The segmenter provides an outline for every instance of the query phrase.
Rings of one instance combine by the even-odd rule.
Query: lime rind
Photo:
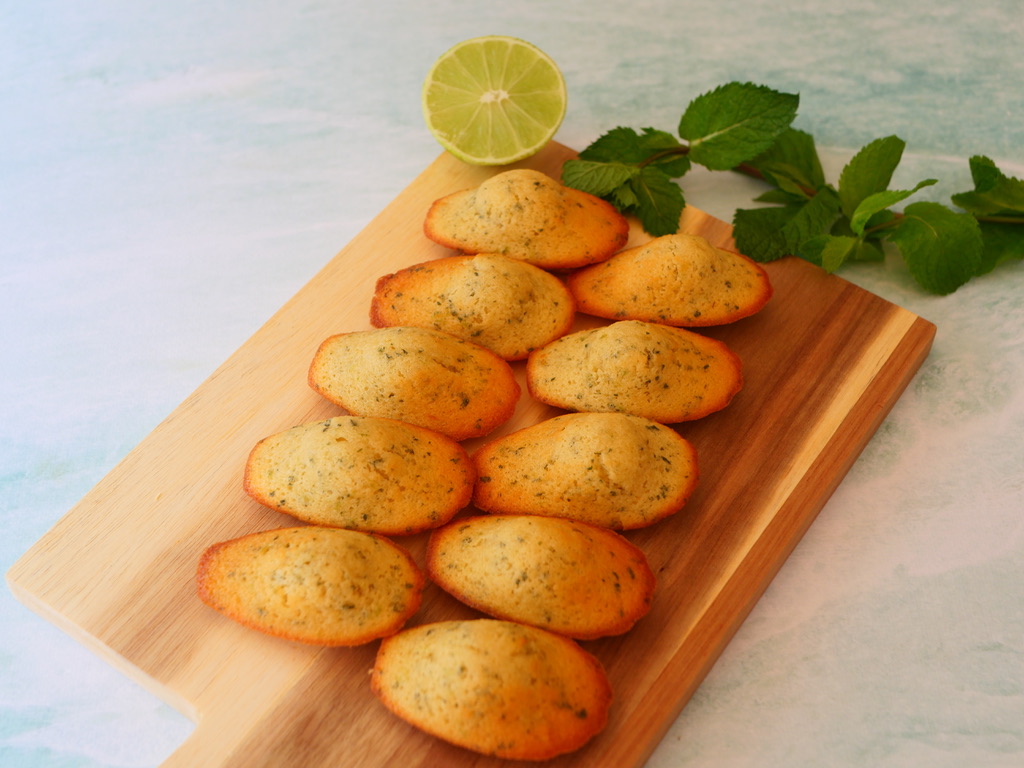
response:
[[[555,62],[536,46],[517,38],[502,36],[487,36],[464,41],[454,46],[437,60],[427,76],[423,90],[423,111],[429,129],[444,148],[463,161],[479,165],[503,165],[527,158],[545,146],[557,131],[565,115],[566,95],[564,80]]]

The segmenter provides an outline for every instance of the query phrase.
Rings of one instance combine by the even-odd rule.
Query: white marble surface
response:
[[[790,0],[724,0],[517,2],[203,2],[0,0],[0,429],[0,567],[8,567],[439,153],[419,114],[419,84],[436,55],[460,39],[493,32],[532,40],[557,59],[567,78],[571,105],[558,139],[579,149],[616,124],[673,129],[689,99],[728,80],[749,80],[802,94],[797,125],[814,134],[833,173],[862,143],[895,132],[909,143],[900,177],[942,179],[921,198],[942,200],[969,185],[966,157],[986,153],[1011,175],[1024,176],[1024,20],[1018,0]],[[851,768],[1008,768],[1024,765],[1024,270],[1016,263],[940,299],[918,292],[898,263],[847,270],[844,276],[938,324],[933,354],[654,755],[649,768],[841,766]],[[0,593],[0,764],[9,768],[104,768],[159,765],[187,735],[192,724],[19,604],[5,590]],[[727,219],[754,195],[754,186],[731,175],[695,174],[685,182],[689,202]]]

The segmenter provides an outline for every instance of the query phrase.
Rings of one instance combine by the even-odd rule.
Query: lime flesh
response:
[[[437,60],[428,74],[423,87],[423,109],[428,128],[443,147],[463,161],[478,165],[504,165],[529,157],[545,146],[558,130],[566,110],[566,89],[562,75],[554,61],[536,46],[516,38],[504,36],[485,36],[464,41],[452,47]]]

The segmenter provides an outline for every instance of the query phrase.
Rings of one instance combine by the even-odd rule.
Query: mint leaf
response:
[[[825,184],[825,178],[813,138],[809,133],[789,127],[780,134],[770,148],[747,163],[761,174],[768,182],[780,187],[784,185],[777,176],[780,171],[785,174],[786,179],[814,191]],[[801,190],[802,196],[807,196],[805,191]]]
[[[1015,259],[1019,260],[1024,259],[1024,233],[1020,224],[1006,224],[981,221],[980,226],[984,246],[982,256],[982,264],[978,274],[985,274],[1001,264]]]
[[[888,233],[888,239],[898,246],[912,276],[926,290],[940,295],[951,293],[981,271],[983,243],[979,223],[969,214],[955,212],[941,204],[930,202],[918,202],[907,207],[899,224]]]
[[[690,160],[713,170],[725,170],[730,169],[766,151],[795,118],[799,100],[797,95],[781,93],[764,86],[733,82],[717,88],[696,98],[688,105],[679,122],[678,135],[689,142]]]
[[[900,161],[906,143],[895,135],[875,140],[866,145],[849,161],[840,174],[838,189],[843,214],[852,218],[856,209],[861,202],[870,195],[887,190],[893,173]]]
[[[860,240],[857,247],[849,256],[849,260],[856,261],[871,261],[876,262],[884,260],[885,256],[880,244],[874,240]]]
[[[672,179],[684,175],[691,167],[686,148],[671,134],[648,127],[639,132],[629,128],[618,127],[604,134],[578,155],[562,164],[562,181],[565,185],[600,197],[611,203],[623,214],[636,214],[647,233],[657,236],[676,232],[685,203],[681,189]]]
[[[897,218],[893,212],[886,210],[875,215],[869,219],[865,228],[866,234],[858,235],[849,227],[849,219],[843,216],[837,218],[830,231],[830,235],[854,238],[857,242],[856,248],[847,255],[846,260],[851,261],[880,261],[885,258],[880,243],[881,238],[885,231],[885,226]],[[879,231],[870,231],[877,227]]]
[[[631,163],[639,163],[646,159],[649,153],[643,146],[640,134],[631,128],[617,127],[603,134],[589,146],[579,153],[578,157],[583,160],[600,162]]]
[[[801,205],[790,205],[782,207],[771,207],[751,209],[736,209],[733,219],[733,235],[738,250],[757,262],[769,262],[791,254],[792,250],[787,244],[783,229],[799,212]]]
[[[977,216],[1020,216],[1024,219],[1024,181],[1004,175],[989,158],[982,156],[974,156],[969,160],[975,190],[956,194],[951,197],[954,204]]]
[[[686,153],[688,150],[672,134],[646,127],[640,137],[641,146],[647,150],[649,156],[642,164],[657,165],[668,177],[677,178],[686,174],[691,169],[691,162]]]
[[[649,152],[674,149],[682,146],[678,139],[672,134],[668,132],[655,129],[650,127],[647,127],[642,129],[639,139],[641,146]]]
[[[639,173],[630,180],[627,186],[637,201],[631,207],[646,232],[655,237],[677,232],[682,212],[685,206],[684,196],[678,184],[657,167],[649,165],[642,168]]]
[[[875,215],[889,208],[914,194],[922,188],[937,183],[936,179],[928,179],[919,183],[911,190],[888,190],[868,195],[857,205],[850,218],[851,229],[858,235],[863,234],[865,226]]]
[[[762,165],[758,170],[765,179],[787,194],[801,198],[807,198],[813,195],[816,189],[798,167],[787,163],[771,161]]]
[[[639,173],[639,169],[633,166],[615,162],[601,162],[578,159],[570,159],[563,164],[562,173],[563,184],[599,197],[605,197],[610,194],[618,187],[626,183],[635,175]]]
[[[785,191],[781,189],[772,189],[754,198],[756,202],[774,203],[784,205],[801,205],[806,201],[808,196],[802,192],[797,193]]]
[[[625,164],[655,164],[660,166],[672,177],[682,176],[690,169],[690,161],[686,156],[687,148],[672,134],[651,128],[644,128],[640,133],[630,128],[618,127],[605,133],[577,155],[581,160]]]
[[[608,195],[605,199],[612,203],[619,211],[627,214],[633,211],[640,205],[640,201],[631,185],[625,184],[615,189],[610,195]]]
[[[969,161],[972,177],[975,184],[975,190],[952,195],[952,202],[969,213],[981,219],[980,224],[983,242],[982,263],[979,274],[985,274],[1004,262],[1016,259],[1024,259],[1024,181],[1004,175],[990,158],[976,154]]]
[[[803,242],[800,247],[799,255],[803,258],[822,267],[828,272],[834,272],[849,258],[856,252],[860,242],[858,238],[848,236],[826,235],[819,235]]]
[[[767,262],[789,255],[799,255],[801,243],[815,236],[827,234],[839,209],[838,198],[826,187],[816,195],[800,205],[754,209],[740,209],[736,211],[733,220],[735,241],[739,250],[756,261]]]

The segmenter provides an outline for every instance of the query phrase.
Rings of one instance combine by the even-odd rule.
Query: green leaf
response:
[[[628,213],[632,211],[639,205],[639,201],[634,190],[631,185],[627,183],[615,189],[605,198],[617,208],[621,213]]]
[[[653,235],[667,234],[677,231],[682,210],[685,204],[681,189],[671,179],[685,174],[691,166],[685,147],[670,133],[648,128],[639,133],[629,128],[618,127],[602,135],[575,158],[564,162],[561,181],[566,185],[600,197],[612,203],[620,212],[636,214],[647,232]]]
[[[686,154],[659,157],[652,158],[648,164],[657,167],[670,178],[679,178],[687,174],[693,165]]]
[[[926,290],[940,295],[950,293],[981,272],[983,243],[979,223],[969,214],[955,212],[941,204],[930,202],[918,202],[907,207],[898,226],[888,232],[888,239],[898,246],[912,276]]]
[[[826,181],[812,135],[791,127],[781,133],[769,149],[747,163],[761,173],[769,183],[782,186],[775,177],[776,169],[785,169],[787,178],[813,190],[823,186]]]
[[[856,237],[829,235],[818,235],[803,242],[799,249],[799,255],[803,258],[822,267],[828,272],[835,272],[849,258],[855,253],[861,241]]]
[[[691,169],[691,162],[688,156],[683,152],[685,148],[672,134],[650,128],[645,128],[640,138],[642,146],[648,150],[648,157],[643,163],[655,165],[671,178],[678,178],[686,174]]]
[[[671,133],[649,127],[642,129],[639,139],[641,146],[645,148],[649,153],[658,151],[678,148],[682,146],[678,139]]]
[[[645,166],[637,175],[633,177],[627,185],[635,197],[636,202],[632,209],[646,232],[655,237],[677,232],[685,202],[681,187],[656,166]]]
[[[828,233],[838,211],[839,205],[837,197],[827,187],[801,205],[736,210],[733,221],[735,240],[740,251],[756,261],[767,262],[789,255],[799,255],[800,245],[812,237]]]
[[[783,229],[797,214],[802,206],[793,205],[782,207],[772,207],[749,209],[736,209],[733,219],[733,233],[736,245],[739,251],[757,262],[769,262],[791,254],[792,250],[787,244]]]
[[[579,154],[579,159],[598,162],[610,162],[626,164],[642,162],[651,154],[644,146],[640,135],[634,129],[625,127],[617,127],[602,135]]]
[[[854,252],[849,255],[848,260],[862,262],[867,261],[876,262],[883,261],[885,257],[884,252],[877,241],[867,240],[860,240]]]
[[[846,165],[840,175],[838,191],[844,215],[852,218],[856,209],[864,199],[871,195],[887,190],[893,173],[900,161],[906,143],[894,135],[872,141],[860,150]]]
[[[975,187],[973,191],[959,193],[952,196],[953,203],[975,216],[983,218],[997,218],[1001,221],[980,221],[983,244],[981,274],[987,273],[1004,262],[1024,258],[1024,181],[1004,175],[991,159],[981,155],[971,157],[969,162]]]
[[[864,228],[865,234],[865,239],[875,238],[880,239],[885,236],[884,230],[897,219],[898,215],[890,210],[886,209],[875,214],[870,217],[865,224]]]
[[[812,186],[808,179],[799,168],[787,163],[773,161],[766,163],[758,169],[766,181],[773,184],[781,190],[793,196],[805,198],[811,197],[818,188]]]
[[[676,137],[669,133],[651,128],[645,128],[639,133],[632,128],[618,127],[605,133],[579,154],[581,160],[588,161],[638,165],[648,163],[659,165],[672,177],[684,175],[690,167],[690,162],[685,153],[689,150]]]
[[[1013,260],[1024,260],[1024,224],[1007,224],[986,222],[982,221],[980,226],[984,247],[982,257],[982,265],[978,274],[986,273],[1003,263]]]
[[[989,158],[982,156],[974,156],[969,160],[975,190],[956,194],[952,196],[953,203],[976,216],[1024,216],[1024,181],[1004,175]]]
[[[800,193],[791,193],[778,188],[769,190],[753,199],[758,202],[771,203],[785,205],[802,205],[807,199],[807,195]]]
[[[602,198],[608,196],[618,187],[626,183],[640,171],[637,167],[614,162],[600,162],[577,159],[570,159],[563,164],[562,173],[562,181],[565,185]]]
[[[909,197],[924,187],[933,185],[937,183],[937,179],[927,179],[919,183],[911,190],[889,190],[868,195],[857,205],[850,218],[851,229],[858,235],[863,234],[865,226],[872,217]]]
[[[678,130],[679,136],[689,142],[690,160],[713,170],[725,170],[730,169],[766,151],[795,118],[799,100],[797,95],[782,93],[763,86],[734,82],[719,87],[694,99],[688,106],[681,118]]]

